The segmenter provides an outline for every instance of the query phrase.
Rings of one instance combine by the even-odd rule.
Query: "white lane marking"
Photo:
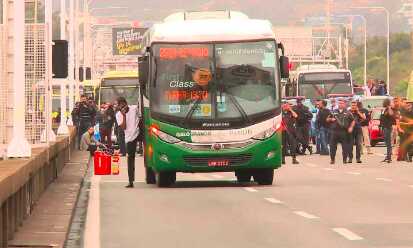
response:
[[[307,166],[312,167],[317,167],[318,165],[311,163],[307,163]]]
[[[389,182],[393,181],[391,179],[387,178],[376,178],[377,181]]]
[[[386,157],[386,155],[384,154],[378,153],[374,153],[374,155],[381,156],[382,157]]]
[[[251,187],[244,187],[244,191],[245,190],[249,192],[256,192],[259,191]]]
[[[100,248],[100,190],[100,186],[101,176],[93,176],[91,179],[91,184],[89,197],[88,214],[86,221],[85,228],[85,234],[84,247],[93,247]]]
[[[319,219],[319,217],[305,212],[303,211],[296,211],[294,212],[295,214],[308,219]]]
[[[334,171],[336,169],[330,168],[324,168],[324,170],[330,171]]]
[[[264,198],[265,200],[271,203],[278,204],[282,204],[283,202],[277,199],[273,198]]]
[[[196,179],[201,180],[209,180],[209,178],[203,175],[195,175]]]
[[[410,188],[413,188],[413,185],[409,185]]]
[[[333,228],[332,230],[337,233],[344,237],[345,238],[351,241],[363,240],[363,238],[349,230],[345,228]]]
[[[221,179],[225,178],[221,175],[213,174],[210,176],[216,179]]]
[[[347,172],[347,174],[354,175],[361,175],[361,173],[359,172]]]

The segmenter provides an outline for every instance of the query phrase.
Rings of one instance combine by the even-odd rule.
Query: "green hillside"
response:
[[[410,74],[413,69],[413,65],[411,45],[411,38],[410,34],[404,33],[398,33],[391,36],[390,47],[391,60],[390,69],[391,94],[395,95],[404,96],[406,95],[407,88],[407,84]],[[368,40],[367,57],[367,69],[368,79],[377,79],[386,80],[386,37],[373,37]],[[350,69],[352,70],[354,79],[358,82],[363,82],[364,70],[364,45],[358,45],[350,51]]]

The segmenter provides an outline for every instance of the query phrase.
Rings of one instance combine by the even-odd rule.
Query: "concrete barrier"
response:
[[[31,158],[27,159],[13,159],[0,161],[0,248],[7,248],[8,241],[13,239],[14,234],[22,224],[23,220],[29,216],[36,203],[49,184],[55,180],[61,172],[66,161],[68,161],[71,150],[74,150],[75,144],[75,132],[71,129],[71,135],[67,137],[58,137],[56,142],[50,144],[50,147],[38,148],[33,149]]]

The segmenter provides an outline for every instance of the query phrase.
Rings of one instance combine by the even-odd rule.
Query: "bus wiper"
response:
[[[185,117],[184,122],[187,122],[190,118],[191,120],[192,116],[196,109],[199,105],[202,100],[202,98],[198,98],[197,100],[193,102],[193,104],[191,108]]]
[[[237,109],[240,113],[243,119],[247,122],[249,122],[250,121],[247,114],[246,114],[245,110],[244,110],[239,102],[233,95],[229,94],[228,95],[230,99],[233,103]]]

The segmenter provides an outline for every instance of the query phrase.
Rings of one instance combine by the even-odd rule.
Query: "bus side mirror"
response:
[[[140,87],[143,93],[144,92],[146,91],[146,86],[149,79],[148,80],[149,68],[149,56],[140,56],[138,59],[138,65],[139,81]]]
[[[289,58],[285,56],[280,56],[280,70],[281,78],[289,78]]]

